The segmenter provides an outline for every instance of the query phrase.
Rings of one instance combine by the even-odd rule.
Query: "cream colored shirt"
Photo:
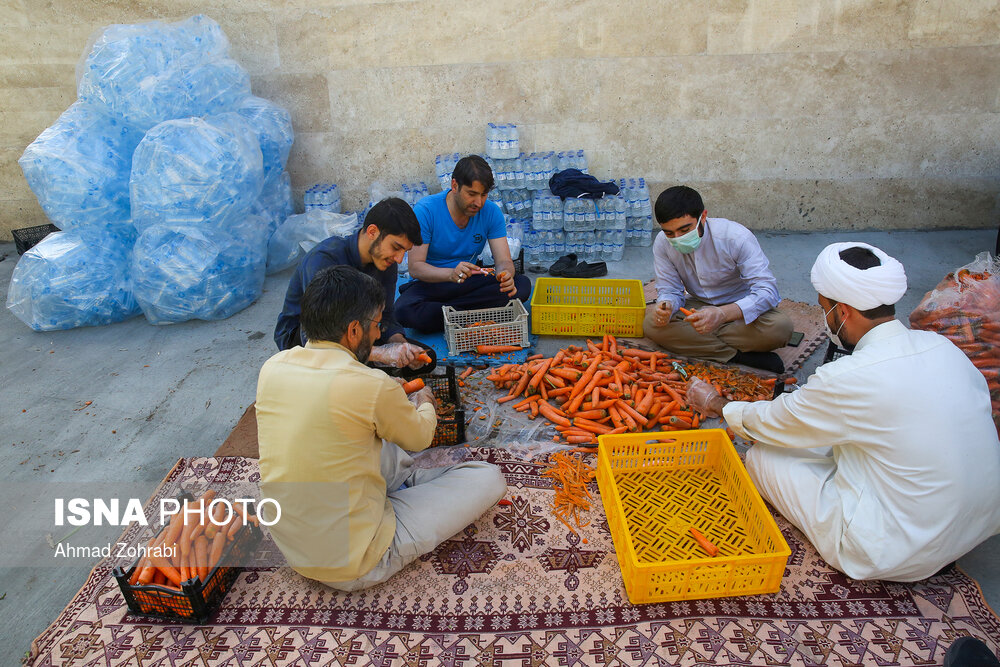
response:
[[[260,371],[256,397],[262,496],[277,499],[281,509],[281,519],[269,528],[272,538],[292,567],[303,576],[327,582],[350,581],[372,570],[392,542],[396,517],[386,495],[386,484],[380,472],[380,456],[384,438],[409,451],[420,451],[431,444],[438,417],[430,403],[414,408],[397,382],[382,371],[364,366],[349,350],[336,343],[311,341],[305,345],[280,352],[267,360]]]

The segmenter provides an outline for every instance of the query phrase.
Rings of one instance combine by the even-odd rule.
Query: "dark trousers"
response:
[[[444,331],[442,306],[447,305],[458,310],[499,307],[506,305],[511,300],[507,294],[500,291],[499,284],[495,277],[477,274],[469,277],[462,283],[443,282],[431,283],[416,281],[401,286],[400,294],[395,303],[396,318],[403,326],[427,333]],[[529,278],[521,274],[515,274],[516,298],[526,303],[530,297],[531,284]]]

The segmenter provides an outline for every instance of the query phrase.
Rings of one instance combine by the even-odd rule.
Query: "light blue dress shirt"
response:
[[[664,234],[657,234],[653,246],[654,268],[658,300],[671,303],[673,313],[684,304],[684,290],[694,297],[712,305],[735,303],[739,306],[748,325],[762,313],[777,306],[780,301],[776,280],[770,270],[768,261],[752,232],[741,224],[722,218],[708,218],[700,245],[691,253],[683,254],[675,249]]]

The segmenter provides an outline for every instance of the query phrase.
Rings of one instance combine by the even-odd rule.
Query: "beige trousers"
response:
[[[420,556],[431,551],[444,541],[458,533],[497,503],[507,492],[506,481],[499,467],[483,461],[468,461],[451,466],[427,469],[414,467],[412,456],[393,443],[384,441],[381,458],[381,472],[387,484],[387,495],[396,516],[396,527],[393,541],[384,555],[372,570],[355,580],[346,582],[324,582],[328,586],[344,591],[356,591],[384,582]]]
[[[741,320],[725,323],[711,334],[700,334],[688,323],[683,321],[685,317],[679,310],[673,313],[667,326],[656,327],[652,324],[655,305],[647,308],[643,327],[644,335],[665,349],[675,354],[722,363],[730,361],[738,352],[769,351],[785,346],[793,330],[792,321],[787,315],[775,309],[766,311],[748,325]],[[710,305],[693,297],[688,297],[685,308],[696,309]]]

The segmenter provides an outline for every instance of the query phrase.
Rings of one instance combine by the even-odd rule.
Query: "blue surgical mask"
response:
[[[700,221],[692,230],[678,237],[668,239],[671,245],[679,252],[683,254],[689,254],[699,247],[701,239],[699,233]]]

